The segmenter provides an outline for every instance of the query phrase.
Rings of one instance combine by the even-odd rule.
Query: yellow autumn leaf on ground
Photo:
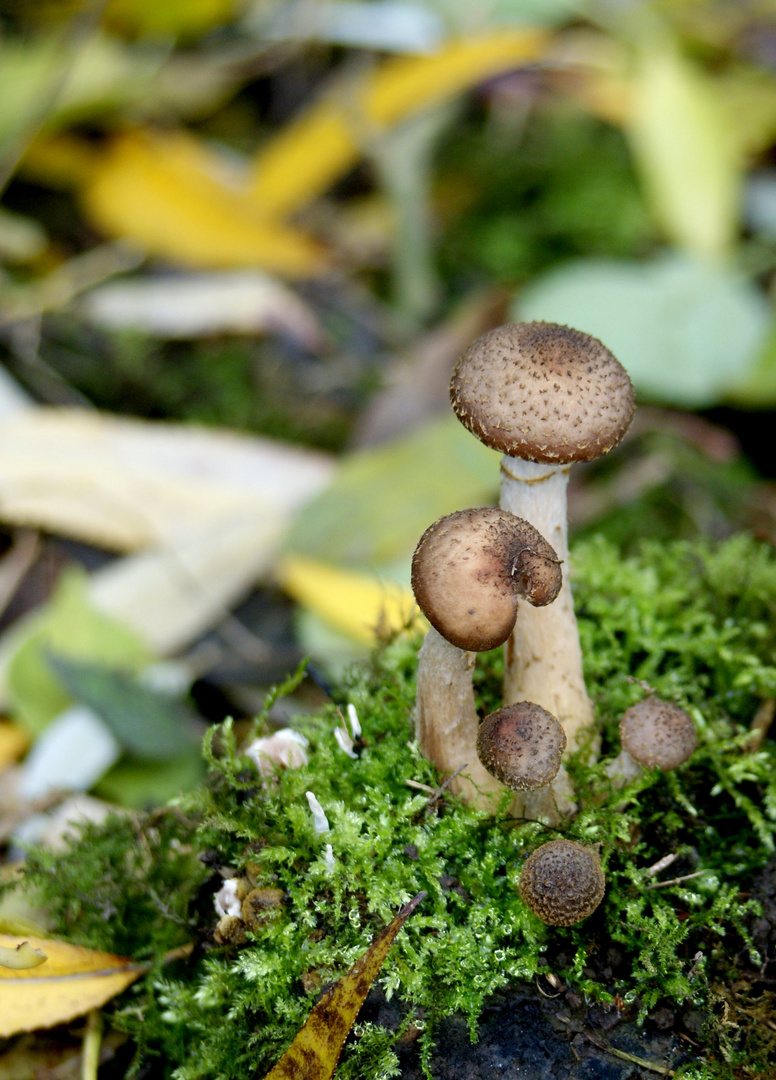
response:
[[[80,192],[84,208],[91,220],[106,235],[130,241],[154,256],[165,257],[193,267],[218,268],[257,266],[288,277],[308,277],[322,272],[327,266],[321,245],[299,230],[268,217],[237,181],[225,175],[225,164],[194,137],[180,130],[157,133],[134,131],[117,136],[94,163],[89,179]]]
[[[30,739],[28,733],[18,725],[8,721],[0,721],[0,771],[12,764],[20,758],[29,746]]]
[[[551,38],[546,32],[532,29],[502,30],[453,42],[432,56],[390,58],[354,86],[350,79],[288,126],[258,152],[254,162],[252,192],[256,206],[266,213],[286,216],[322,192],[358,160],[370,141],[394,124],[413,114],[426,110],[487,79],[523,63],[536,61],[543,55]]]
[[[0,948],[14,950],[26,941],[31,949],[37,949],[46,955],[46,961],[33,968],[14,970],[0,966],[0,1038],[66,1022],[104,1004],[125,989],[146,970],[147,966],[109,953],[87,949],[54,940],[17,937],[0,933]]]
[[[418,611],[412,592],[393,582],[382,581],[376,576],[351,571],[326,563],[296,555],[287,555],[280,564],[277,573],[280,584],[292,598],[349,638],[372,645],[378,637],[409,627],[426,629],[427,625]]]
[[[333,1075],[342,1047],[371,986],[379,971],[395,938],[407,919],[427,894],[423,891],[402,908],[392,921],[377,937],[348,973],[322,996],[288,1050],[265,1078],[269,1080],[327,1080]]]

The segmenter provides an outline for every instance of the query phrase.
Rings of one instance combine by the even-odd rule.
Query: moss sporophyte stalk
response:
[[[150,815],[117,815],[104,826],[85,825],[65,852],[32,851],[25,870],[26,883],[46,908],[56,933],[72,941],[153,962],[149,973],[109,1008],[110,1023],[131,1035],[150,1076],[181,1079],[262,1076],[274,1065],[302,1025],[321,990],[347,971],[402,905],[422,891],[428,893],[391,948],[377,983],[383,995],[397,1001],[402,1019],[397,1031],[359,1022],[338,1066],[338,1080],[398,1075],[396,1038],[412,1028],[431,1063],[434,1032],[447,1015],[463,1014],[475,1037],[482,1010],[495,992],[548,975],[578,995],[643,1016],[664,1002],[705,1009],[712,1026],[687,1049],[696,1077],[768,1076],[767,1044],[760,1063],[739,1030],[714,1025],[736,955],[754,952],[748,932],[757,903],[748,895],[753,879],[773,854],[776,831],[776,752],[768,739],[752,752],[750,725],[762,702],[776,696],[776,558],[770,548],[742,535],[716,548],[701,543],[647,544],[627,558],[601,538],[573,550],[572,574],[586,682],[595,710],[599,757],[592,765],[583,745],[567,762],[580,810],[561,830],[511,816],[509,794],[492,813],[471,806],[446,790],[435,796],[442,779],[412,738],[418,638],[400,635],[336,688],[360,727],[358,735],[334,705],[299,723],[293,761],[266,769],[241,751],[230,722],[213,729],[204,746],[210,774],[201,788]],[[579,926],[547,926],[527,907],[518,891],[522,867],[540,845],[562,838],[597,852],[606,878],[606,893],[595,911]],[[643,683],[692,717],[700,744],[688,762],[671,773],[646,767],[620,787],[607,770],[620,751],[618,723],[624,711],[644,698]],[[495,652],[479,655],[473,676],[478,713],[491,713],[501,705],[502,658]],[[164,966],[164,953],[188,941],[195,946],[189,958]],[[221,911],[234,911],[233,933],[216,940]],[[269,733],[265,710],[244,746]],[[735,1072],[738,1054],[752,1071]],[[289,693],[301,672],[275,693]],[[328,828],[311,809],[311,792]]]

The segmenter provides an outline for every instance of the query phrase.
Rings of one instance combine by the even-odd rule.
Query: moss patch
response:
[[[141,1060],[158,1060],[151,1075],[181,1079],[262,1076],[273,1065],[306,1017],[320,988],[344,973],[404,902],[423,889],[429,896],[399,934],[379,979],[383,993],[404,1003],[405,1024],[419,1030],[424,1059],[430,1061],[435,1027],[452,1013],[464,1016],[473,1037],[485,1002],[503,988],[550,972],[578,994],[644,1015],[660,1002],[697,1003],[713,1015],[736,952],[756,958],[747,927],[758,906],[746,890],[773,852],[776,829],[776,749],[770,740],[751,752],[749,726],[762,701],[776,696],[776,559],[772,550],[742,536],[716,549],[698,544],[647,545],[627,561],[601,539],[576,547],[574,589],[589,685],[599,718],[603,755],[597,765],[571,764],[581,808],[564,835],[599,848],[608,879],[605,900],[591,917],[573,929],[547,928],[526,909],[515,890],[527,854],[558,832],[508,817],[508,801],[493,818],[444,796],[434,799],[414,785],[438,786],[439,779],[411,740],[417,641],[400,637],[337,689],[357,710],[365,734],[359,756],[352,760],[339,748],[332,731],[343,722],[334,705],[300,724],[310,741],[309,764],[262,783],[249,761],[240,755],[230,723],[213,730],[204,751],[211,771],[206,786],[147,817],[118,818],[99,828],[88,826],[66,854],[32,853],[25,876],[53,917],[58,934],[85,944],[157,961],[151,972],[114,1006],[113,1023],[135,1036]],[[604,767],[619,750],[615,726],[622,711],[644,695],[643,683],[688,710],[697,724],[701,747],[677,773],[646,772],[623,791],[613,791]],[[214,899],[221,873],[248,873],[256,886],[283,890],[283,904],[258,924],[241,946],[216,946]],[[363,1023],[343,1054],[337,1079],[399,1075],[392,1034]],[[703,1070],[683,1074],[710,1077],[758,1074],[732,1071],[753,1047],[709,1034]],[[478,666],[477,683],[483,710],[498,705],[499,656],[489,653]],[[328,834],[316,834],[306,796],[312,790],[331,824]],[[190,959],[163,967],[163,953],[186,940],[197,943]],[[667,854],[677,856],[669,870],[655,876],[648,869]]]

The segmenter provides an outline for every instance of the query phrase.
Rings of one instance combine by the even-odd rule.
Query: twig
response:
[[[771,697],[763,700],[755,713],[750,726],[750,730],[743,748],[746,753],[754,753],[759,750],[771,726],[776,715],[776,699]]]
[[[645,891],[665,887],[682,883],[699,877],[708,872],[706,869],[682,876],[662,882],[657,882],[644,886]]]
[[[672,1077],[676,1075],[674,1070],[669,1067],[628,1053],[620,1050],[603,1041],[599,1041],[586,1031],[583,1033],[585,1038],[602,1051],[616,1057],[662,1075]]]
[[[651,876],[655,876],[674,862],[678,857],[678,853],[673,852],[664,856],[651,866],[646,869],[646,873]]]

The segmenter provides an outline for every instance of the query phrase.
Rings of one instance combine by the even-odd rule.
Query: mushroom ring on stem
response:
[[[594,460],[616,446],[630,426],[634,409],[633,389],[625,369],[598,340],[580,331],[547,322],[508,324],[480,336],[460,358],[449,386],[453,408],[461,422],[486,445],[503,453],[501,507],[532,523],[551,544],[564,564],[568,562],[566,489],[571,462]],[[525,699],[543,706],[563,723],[571,750],[578,732],[592,722],[592,709],[583,680],[581,652],[570,590],[566,580],[554,605],[545,609],[527,612],[518,622],[506,650],[504,702],[509,703]]]
[[[494,648],[506,641],[515,623],[520,598],[532,604],[551,604],[561,587],[561,569],[555,552],[534,527],[507,512],[492,508],[462,510],[437,520],[421,537],[412,561],[412,586],[419,606],[432,625],[420,652],[415,730],[422,753],[442,771],[453,772],[465,767],[451,787],[469,800],[490,806],[489,797],[503,793],[503,786],[481,765],[475,749],[479,722],[474,701],[471,676],[475,652]]]

